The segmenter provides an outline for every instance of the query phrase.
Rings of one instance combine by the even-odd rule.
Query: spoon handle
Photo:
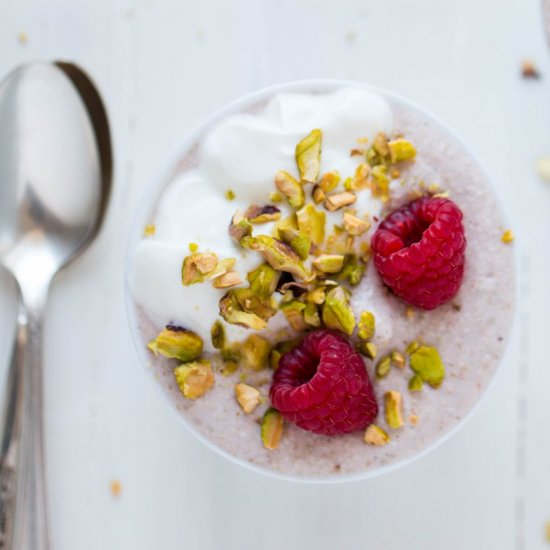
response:
[[[26,305],[23,300],[20,305],[16,339],[8,375],[4,409],[0,427],[0,550],[47,550],[49,546],[44,468],[42,405],[42,363],[41,359],[42,337],[42,307],[31,307]]]

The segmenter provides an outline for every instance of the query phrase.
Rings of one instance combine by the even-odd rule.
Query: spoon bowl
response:
[[[46,550],[49,546],[46,489],[43,454],[41,337],[43,312],[51,281],[56,274],[84,251],[96,235],[104,218],[110,190],[112,170],[111,147],[107,117],[99,95],[89,77],[76,65],[64,62],[54,63],[37,62],[17,68],[0,85],[0,261],[16,278],[20,294],[17,336],[9,372],[1,427],[0,468],[0,545],[1,550]]]

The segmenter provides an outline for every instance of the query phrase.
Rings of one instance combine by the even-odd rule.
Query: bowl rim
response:
[[[493,182],[481,162],[459,135],[430,111],[399,94],[381,87],[344,79],[304,79],[274,84],[246,94],[224,105],[197,124],[173,145],[159,175],[155,177],[142,196],[133,219],[126,250],[124,282],[126,311],[134,344],[142,365],[152,383],[166,400],[166,391],[156,380],[139,333],[136,306],[131,295],[129,277],[134,247],[143,238],[143,229],[152,214],[162,192],[170,183],[182,159],[216,123],[281,93],[330,93],[346,87],[361,88],[378,94],[421,114],[442,130],[451,136],[472,160],[492,189],[503,220],[508,226],[508,220],[498,188]],[[517,327],[518,279],[518,250],[513,254],[514,276],[514,296],[512,322],[509,327],[505,345],[498,364],[494,369],[489,381],[467,413],[458,422],[421,450],[392,463],[361,471],[343,474],[334,474],[319,476],[306,476],[284,473],[255,464],[234,455],[216,445],[200,432],[174,404],[169,406],[187,429],[208,448],[229,461],[251,471],[283,481],[310,484],[331,484],[364,480],[374,478],[402,468],[430,454],[450,439],[469,421],[493,385],[505,359],[509,353],[510,345]]]

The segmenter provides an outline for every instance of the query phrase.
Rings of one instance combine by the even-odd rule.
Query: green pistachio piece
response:
[[[226,344],[225,330],[223,325],[221,321],[217,319],[211,328],[211,341],[214,348],[220,350],[224,348]]]
[[[364,436],[364,442],[371,445],[380,446],[386,445],[390,440],[390,436],[381,428],[373,424],[371,424],[366,430]]]
[[[346,231],[351,235],[358,236],[364,233],[370,229],[371,225],[369,222],[354,215],[348,212],[344,212],[343,219],[343,225]]]
[[[282,241],[281,233],[287,229],[292,229],[297,231],[298,229],[296,214],[292,212],[292,214],[276,222],[273,229],[272,235]]]
[[[282,194],[286,196],[291,207],[296,208],[300,208],[303,206],[305,199],[304,191],[302,185],[291,175],[285,171],[280,171],[276,173],[275,184],[277,188]]]
[[[322,143],[322,132],[318,129],[313,129],[310,133],[297,144],[295,151],[296,161],[302,183],[303,182],[315,183],[318,177],[320,171],[320,167]]]
[[[400,392],[391,390],[393,391],[387,391],[384,395],[385,418],[387,423],[391,428],[396,429],[400,428],[404,423],[402,415],[402,396]]]
[[[326,209],[330,211],[335,211],[345,206],[352,204],[357,200],[357,196],[352,192],[348,191],[344,191],[344,192],[327,195],[324,204]]]
[[[236,292],[232,289],[221,298],[219,304],[220,314],[224,320],[231,324],[233,324],[256,330],[263,330],[267,325],[266,321],[254,313],[244,312],[234,293]]]
[[[242,410],[247,414],[252,413],[261,401],[261,396],[260,391],[256,388],[247,384],[240,383],[235,385],[235,396],[238,403]]]
[[[326,217],[325,212],[319,211],[311,204],[307,204],[297,212],[297,221],[300,232],[308,236],[314,244],[319,245],[323,243],[325,236],[325,229]]]
[[[377,346],[374,343],[370,342],[361,342],[358,346],[358,351],[367,357],[372,360],[376,358],[378,350]]]
[[[359,284],[363,277],[365,270],[365,265],[361,262],[359,260],[355,254],[347,254],[345,257],[344,266],[339,274],[339,278],[348,281],[350,285],[355,286]]]
[[[386,165],[380,165],[373,167],[371,173],[374,184],[373,189],[373,196],[379,198],[386,201],[389,197],[389,185],[390,181],[387,174],[388,170]]]
[[[317,307],[314,303],[309,302],[305,306],[303,313],[303,317],[306,324],[311,327],[320,327],[321,321]]]
[[[225,361],[222,368],[220,370],[221,374],[225,377],[227,377],[231,375],[237,371],[238,369],[238,363],[233,361]]]
[[[445,369],[437,348],[426,346],[421,346],[410,355],[410,368],[431,386],[435,388],[440,386],[445,376]]]
[[[259,224],[279,220],[281,216],[281,212],[279,208],[273,205],[263,205],[265,206],[251,205],[247,210],[244,215],[244,216],[250,223],[255,224]]]
[[[218,258],[216,254],[209,252],[205,252],[203,253],[195,253],[185,257],[182,266],[182,285],[187,286],[204,281],[205,277],[215,269],[218,263]]]
[[[377,380],[383,378],[389,373],[391,366],[391,358],[389,355],[380,359],[377,364],[375,370]]]
[[[240,212],[236,212],[233,217],[229,226],[229,233],[230,237],[238,243],[245,237],[251,236],[253,231],[253,227],[249,220],[244,217]]]
[[[382,157],[386,157],[390,154],[390,150],[387,138],[384,133],[380,132],[375,136],[373,144],[373,148],[376,153]]]
[[[309,279],[311,275],[303,265],[298,255],[294,252],[290,246],[279,240],[267,235],[260,235],[257,237],[246,237],[241,241],[241,245],[261,253],[266,261],[276,270],[288,272],[300,279]]]
[[[393,350],[391,353],[391,361],[394,366],[401,369],[405,368],[406,364],[406,359],[404,355],[400,352],[397,350]]]
[[[369,188],[369,181],[368,177],[370,173],[371,167],[366,163],[361,163],[356,169],[353,178],[348,178],[346,181],[344,186],[347,191],[357,191]]]
[[[255,269],[247,274],[247,278],[250,284],[251,291],[262,299],[268,300],[275,291],[281,275],[281,273],[272,268],[269,264],[264,263],[261,264]]]
[[[296,229],[288,227],[289,228],[280,228],[279,233],[281,240],[290,246],[294,250],[301,260],[306,260],[309,256],[311,248],[311,239]]]
[[[236,258],[225,258],[227,259],[220,260],[212,272],[208,274],[207,279],[215,279],[222,276],[226,274],[232,270],[236,261]]]
[[[327,293],[325,302],[323,306],[322,315],[323,321],[327,327],[337,329],[351,336],[355,327],[355,317],[353,311],[349,305],[349,299],[346,291],[342,286],[337,286]]]
[[[326,197],[325,193],[320,186],[321,185],[315,184],[313,187],[311,195],[313,200],[315,204],[318,204],[324,201]]]
[[[324,303],[326,295],[324,287],[318,287],[308,292],[305,297],[306,301],[314,304],[321,305]]]
[[[389,147],[391,158],[392,163],[397,163],[414,159],[416,155],[416,150],[414,146],[408,141],[404,139],[400,138],[395,140],[390,141],[388,145]]]
[[[261,422],[261,437],[263,444],[266,449],[272,450],[276,449],[279,445],[283,430],[284,422],[283,418],[277,410],[273,408],[269,408],[264,415]]]
[[[263,338],[255,334],[251,334],[241,345],[240,351],[241,359],[243,366],[249,369],[257,371],[264,369],[266,367],[271,347],[269,342]]]
[[[280,308],[286,317],[288,322],[294,330],[299,331],[303,330],[307,327],[303,316],[303,312],[306,306],[305,304],[296,300],[293,300],[288,302],[281,304]]]
[[[200,336],[189,330],[172,325],[167,325],[158,335],[155,340],[149,342],[147,347],[156,355],[162,355],[166,357],[178,359],[183,362],[193,361],[201,355],[203,348],[203,342]]]
[[[319,185],[321,190],[326,194],[332,191],[337,187],[341,180],[341,177],[338,171],[330,171],[332,172],[325,173],[322,177],[321,181]]]
[[[340,272],[344,264],[345,257],[343,255],[333,254],[322,254],[313,260],[312,264],[315,268],[324,273],[336,273]]]
[[[369,311],[363,311],[360,315],[358,326],[358,336],[363,340],[368,340],[372,339],[375,333],[375,317],[373,313]]]
[[[248,313],[253,313],[262,319],[267,320],[272,317],[277,313],[278,306],[275,300],[270,297],[264,298],[256,293],[252,288],[239,288],[232,291],[241,309],[242,310]]]
[[[213,287],[219,289],[223,289],[228,288],[239,285],[243,282],[239,274],[239,273],[231,271],[215,278],[213,282]]]
[[[279,367],[279,362],[282,356],[282,354],[279,350],[275,349],[272,349],[269,356],[269,365],[271,369],[275,370]]]
[[[408,389],[412,392],[421,391],[423,386],[423,380],[421,376],[417,374],[414,374],[410,379],[408,385]]]
[[[204,360],[199,362],[186,363],[174,369],[174,374],[176,382],[181,393],[188,399],[197,399],[206,393],[214,385],[214,377],[211,366],[209,361]]]
[[[281,203],[283,200],[283,196],[278,192],[270,192],[269,195],[269,200],[272,202],[277,203]]]
[[[406,349],[406,354],[410,356],[411,355],[420,348],[421,344],[417,341],[410,342]]]

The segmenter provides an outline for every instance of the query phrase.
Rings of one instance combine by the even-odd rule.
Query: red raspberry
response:
[[[373,422],[378,413],[378,405],[363,360],[341,333],[329,330],[317,330],[307,334],[299,345],[281,358],[277,369],[274,374],[270,392],[270,397],[273,405],[285,419],[296,424],[302,428],[319,434],[330,435],[343,434],[363,429]]]
[[[462,220],[462,212],[451,200],[443,198],[424,197],[416,200],[390,213],[379,226],[371,241],[375,265],[385,284],[392,289],[394,293],[406,302],[416,307],[427,310],[433,309],[453,298],[459,289],[463,278],[466,242]]]

